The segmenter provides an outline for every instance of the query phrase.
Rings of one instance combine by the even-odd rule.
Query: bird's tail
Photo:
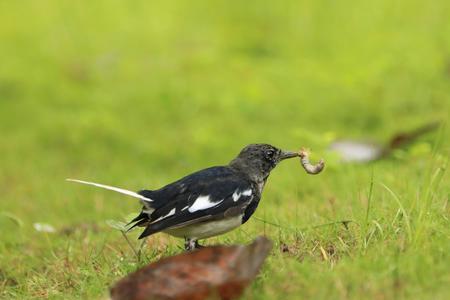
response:
[[[130,226],[127,230],[127,232],[130,231],[137,226],[145,226],[149,223],[150,219],[149,214],[151,214],[147,211],[143,210],[139,215],[132,220],[126,224],[126,226]]]
[[[73,179],[65,179],[68,181],[94,186],[105,189],[114,191],[123,194],[134,197],[146,202],[153,202],[153,200],[152,199],[148,197],[135,192],[120,188],[102,184],[91,182],[81,180]]]

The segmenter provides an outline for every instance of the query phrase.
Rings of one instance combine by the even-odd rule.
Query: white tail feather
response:
[[[144,201],[152,202],[153,200],[149,198],[143,196],[135,192],[116,187],[106,185],[92,182],[85,181],[74,179],[65,179],[68,181],[75,182],[83,184],[90,185],[113,191],[140,199]]]

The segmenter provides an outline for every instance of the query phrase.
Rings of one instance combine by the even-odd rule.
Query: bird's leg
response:
[[[196,239],[189,238],[185,238],[185,250],[188,251],[192,251],[196,249],[197,241]]]

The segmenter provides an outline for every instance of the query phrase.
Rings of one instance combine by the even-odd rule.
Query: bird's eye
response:
[[[273,150],[270,150],[266,151],[266,156],[268,159],[272,159],[274,156],[275,152]]]

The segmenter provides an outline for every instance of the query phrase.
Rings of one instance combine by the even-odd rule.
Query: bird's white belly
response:
[[[231,230],[241,225],[242,223],[242,215],[232,217],[221,220],[205,222],[196,224],[194,224],[183,227],[168,229],[164,230],[164,232],[176,237],[185,238],[202,239],[222,234]]]

